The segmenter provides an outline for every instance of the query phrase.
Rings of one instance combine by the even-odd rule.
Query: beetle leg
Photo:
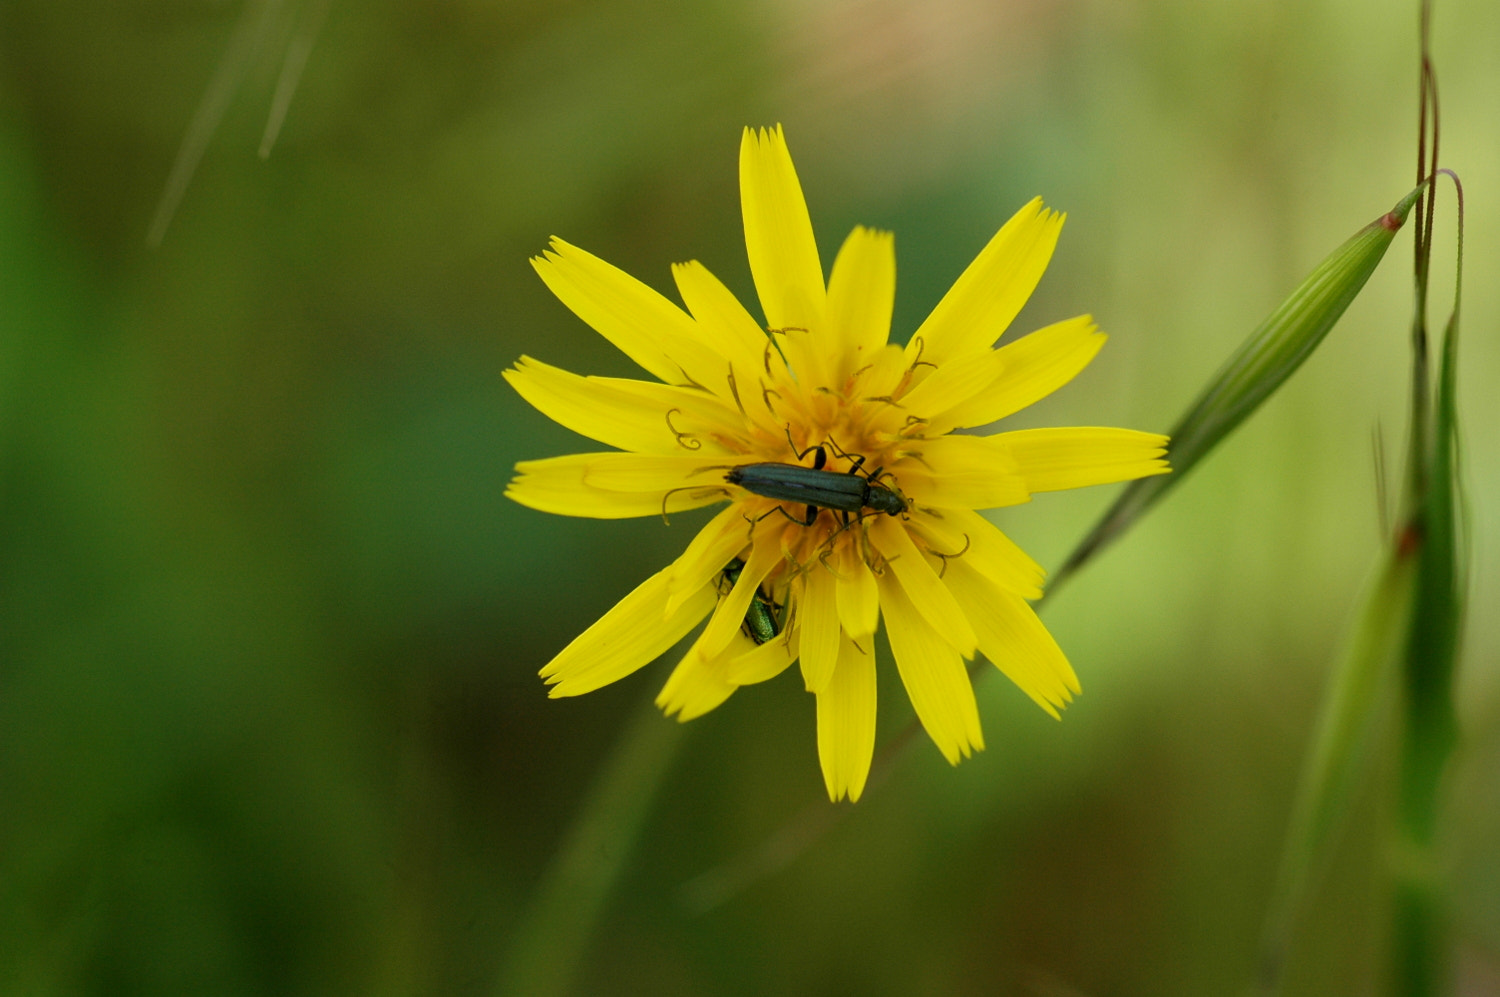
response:
[[[807,506],[807,519],[800,519],[791,515],[782,504],[778,503],[766,512],[754,518],[746,517],[753,525],[778,512],[787,518],[790,522],[804,526],[810,526],[815,520],[818,507],[811,505]]]

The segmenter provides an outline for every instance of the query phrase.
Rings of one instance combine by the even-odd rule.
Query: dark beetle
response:
[[[806,504],[805,526],[813,523],[820,507],[843,513],[845,524],[849,521],[849,513],[860,513],[866,508],[889,515],[902,515],[909,509],[906,500],[893,489],[877,483],[881,468],[865,476],[859,473],[865,458],[857,457],[848,473],[825,470],[826,450],[819,444],[798,454],[799,458],[810,452],[815,453],[814,466],[810,468],[797,464],[766,462],[734,466],[726,473],[725,480],[757,495],[781,501]]]

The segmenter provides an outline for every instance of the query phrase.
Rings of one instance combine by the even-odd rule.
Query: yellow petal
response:
[[[673,265],[673,275],[685,303],[706,336],[711,336],[732,363],[733,376],[732,393],[743,417],[756,423],[773,435],[780,431],[782,420],[768,405],[763,389],[774,349],[771,339],[739,301],[706,267],[695,261]]]
[[[859,800],[865,786],[874,750],[876,718],[876,674],[873,655],[861,650],[853,641],[845,637],[841,642],[836,667],[826,688],[817,694],[817,736],[820,762],[830,799],[835,802],[847,795],[851,802]]]
[[[830,347],[841,359],[841,368],[831,372],[836,382],[869,363],[888,342],[895,292],[895,254],[893,233],[856,226],[846,239],[835,260],[828,284],[827,317],[830,334]]]
[[[681,480],[669,493],[666,489],[651,491],[623,491],[602,489],[588,484],[587,480],[600,465],[600,458],[640,457],[632,454],[578,454],[517,463],[517,477],[507,485],[506,496],[527,507],[555,514],[607,519],[659,515],[708,505],[726,499],[726,491],[709,477],[701,486]]]
[[[750,537],[740,509],[732,505],[719,513],[700,530],[683,553],[668,569],[668,595],[663,612],[669,616],[688,597],[706,585],[712,584],[732,559],[739,555],[749,545]]]
[[[707,658],[702,654],[701,643],[696,643],[680,661],[654,702],[668,716],[675,716],[679,722],[686,722],[705,714],[724,702],[739,686],[727,680],[725,674],[730,655],[739,653],[743,649],[739,644],[751,645],[750,639],[739,634],[740,642],[731,642],[725,652],[712,658]]]
[[[736,441],[733,452],[742,453],[748,446],[741,434],[745,429],[744,418],[733,398],[722,400],[700,388],[665,384],[633,379],[590,376],[588,382],[637,401],[641,405],[654,409],[677,443],[675,453],[724,452],[727,441]]]
[[[958,428],[987,425],[1027,407],[1071,381],[1095,356],[1108,337],[1093,324],[1091,316],[1083,315],[1042,328],[992,351],[1000,364],[1000,372],[991,383],[961,404],[957,404],[930,423],[927,432],[935,434]]]
[[[633,277],[581,249],[554,236],[550,250],[530,262],[557,297],[578,316],[650,373],[671,384],[694,383],[722,397],[728,397],[729,361],[703,340],[694,320],[658,292]]]
[[[1017,464],[1008,447],[1002,439],[971,436],[943,436],[920,443],[920,462],[905,463],[899,473],[899,485],[903,493],[918,506],[981,509],[1015,505],[1029,501],[1028,481],[1021,476]]]
[[[1036,599],[1041,597],[1045,571],[1001,531],[981,515],[969,509],[954,508],[912,513],[910,526],[927,541],[930,550],[960,557],[965,563],[1006,591],[1023,598]]]
[[[1165,456],[1168,438],[1162,435],[1116,428],[1069,427],[1013,431],[986,438],[1003,442],[1009,446],[1029,490],[1033,492],[1060,490],[1135,479],[1170,472]]]
[[[825,336],[826,293],[819,255],[804,197],[780,125],[774,129],[744,130],[740,153],[740,181],[743,221],[750,268],[769,328],[802,331],[802,335],[784,337],[784,347],[797,370],[822,384],[824,348],[813,337]]]
[[[685,487],[712,487],[723,482],[726,461],[722,454],[696,456],[677,454],[600,453],[592,455],[583,475],[583,483],[592,488],[624,492],[651,492],[659,495],[670,489]]]
[[[839,654],[840,627],[836,604],[836,582],[834,576],[820,565],[814,563],[803,577],[805,582],[798,606],[798,618],[800,622],[800,657],[806,691],[817,693],[823,690],[832,676]]]
[[[980,651],[1004,674],[1045,710],[1055,717],[1080,689],[1076,675],[1063,653],[1029,604],[1019,597],[1006,592],[981,575],[963,559],[952,560],[944,577],[975,628]]]
[[[969,622],[953,596],[913,542],[904,525],[893,518],[884,515],[876,517],[869,531],[870,541],[887,561],[886,577],[893,575],[909,601],[959,654],[970,658],[976,647],[976,638]],[[884,600],[888,587],[882,578],[881,593]]]
[[[698,642],[704,656],[710,658],[717,656],[739,631],[752,598],[767,574],[783,558],[779,544],[762,540],[755,544],[735,586],[719,604]]]
[[[906,375],[911,365],[903,348],[895,344],[888,344],[876,352],[859,385],[860,393],[864,398],[889,400]]]
[[[891,571],[879,579],[882,606],[890,644],[901,678],[918,717],[934,742],[951,764],[956,764],[974,750],[982,750],[983,742],[974,693],[963,661],[951,645],[938,634],[910,601]]]
[[[782,673],[798,656],[798,646],[793,630],[787,629],[774,639],[731,658],[725,672],[725,677],[737,685],[747,685],[766,681]],[[731,644],[732,648],[744,645]]]
[[[635,396],[523,355],[514,369],[505,371],[503,376],[525,400],[551,419],[576,433],[622,450],[656,453],[681,452],[684,448],[663,414],[664,410]]]
[[[1025,205],[1002,227],[960,277],[913,336],[907,352],[913,357],[919,348],[923,359],[940,365],[981,352],[996,341],[1031,295],[1049,262],[1065,216],[1043,208],[1040,197]]]
[[[842,628],[852,639],[864,641],[874,634],[879,618],[879,592],[875,577],[855,545],[847,544],[842,547],[836,582],[836,606]]]
[[[643,403],[661,412],[677,410],[690,420],[710,425],[719,430],[732,427],[742,420],[731,397],[727,402],[702,389],[689,386],[672,385],[634,379],[588,376],[589,383],[602,385],[638,399]]]
[[[952,409],[965,405],[977,394],[990,392],[993,385],[1003,372],[1003,361],[999,350],[987,351],[945,364],[930,372],[920,384],[903,394],[899,401],[903,409],[928,423],[925,434],[936,438],[956,425],[944,416]]]
[[[742,304],[705,266],[696,260],[672,265],[673,276],[685,305],[705,334],[713,336],[721,351],[735,362],[737,371],[749,374],[763,368],[765,351],[770,348],[768,336]]]
[[[712,587],[705,586],[686,600],[675,613],[663,620],[660,608],[666,593],[666,569],[649,578],[574,640],[540,670],[540,674],[552,687],[550,697],[574,696],[593,691],[626,676],[653,660],[679,640],[701,620],[713,606],[717,594]]]

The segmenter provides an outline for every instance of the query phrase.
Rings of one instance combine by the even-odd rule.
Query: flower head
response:
[[[1026,600],[1040,597],[1044,571],[976,510],[1024,503],[1036,493],[1166,473],[1163,435],[1106,428],[1032,429],[983,436],[953,432],[994,423],[1060,388],[1089,362],[1105,340],[1088,315],[1066,320],[992,348],[1037,284],[1050,258],[1064,218],[1033,199],[1002,227],[903,347],[887,342],[896,282],[892,234],[856,227],[837,254],[827,285],[799,184],[780,127],[743,133],[740,156],[742,209],[750,266],[766,322],[763,327],[703,265],[691,261],[671,268],[686,311],[630,276],[558,238],[532,265],[561,301],[658,380],[582,377],[524,356],[505,376],[524,398],[554,421],[618,450],[521,462],[507,495],[542,512],[602,518],[645,517],[728,501],[673,563],[649,578],[541,669],[554,697],[586,693],[635,672],[710,617],[656,700],[682,721],[707,713],[740,687],[773,678],[795,661],[817,702],[818,750],[830,798],[861,796],[874,750],[876,708],[874,633],[882,616],[900,677],[925,730],[952,764],[984,745],[966,661],[979,651],[1054,717],[1079,689],[1075,673]]]

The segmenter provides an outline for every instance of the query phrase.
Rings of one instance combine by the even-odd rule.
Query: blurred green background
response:
[[[590,786],[671,662],[581,699],[549,701],[535,672],[560,646],[681,549],[701,519],[577,522],[521,509],[500,495],[516,460],[594,448],[522,404],[499,374],[521,352],[583,373],[631,375],[632,366],[551,297],[525,261],[557,233],[672,295],[669,262],[697,257],[753,303],[739,226],[736,151],[742,125],[784,122],[826,262],[856,222],[897,232],[896,337],[904,339],[1001,222],[1036,193],[1071,216],[1050,271],[1017,328],[1091,311],[1112,339],[1091,370],[1010,425],[1101,424],[1165,431],[1229,351],[1323,255],[1409,190],[1415,168],[1416,8],[1404,2],[858,0],[332,3],[269,159],[256,156],[284,62],[321,18],[323,0],[142,0],[104,5],[11,0],[0,8],[0,992],[22,994],[479,994],[499,992],[504,956]],[[1405,426],[1411,237],[1404,232],[1364,294],[1302,373],[1147,521],[1044,611],[1086,691],[1058,724],[993,674],[978,683],[988,750],[954,770],[921,738],[855,810],[780,869],[704,911],[683,903],[683,885],[744,855],[822,798],[810,698],[790,673],[689,724],[648,816],[575,970],[581,993],[1213,994],[1233,992],[1253,974],[1256,937],[1317,701],[1381,536],[1371,432],[1380,429],[1393,493]],[[1475,591],[1458,705],[1465,735],[1444,817],[1460,981],[1473,993],[1500,993],[1500,624],[1494,616],[1500,524],[1500,311],[1493,278],[1500,263],[1500,4],[1440,2],[1433,35],[1443,102],[1443,158],[1469,185],[1464,397]],[[1380,762],[1304,924],[1288,979],[1293,993],[1368,994],[1379,977],[1385,927]],[[1044,495],[997,521],[1046,566],[1056,566],[1114,490]],[[225,107],[158,249],[146,241],[180,146],[216,78]],[[881,740],[912,717],[888,655],[882,663]],[[1452,197],[1443,191],[1438,284],[1451,285]]]

